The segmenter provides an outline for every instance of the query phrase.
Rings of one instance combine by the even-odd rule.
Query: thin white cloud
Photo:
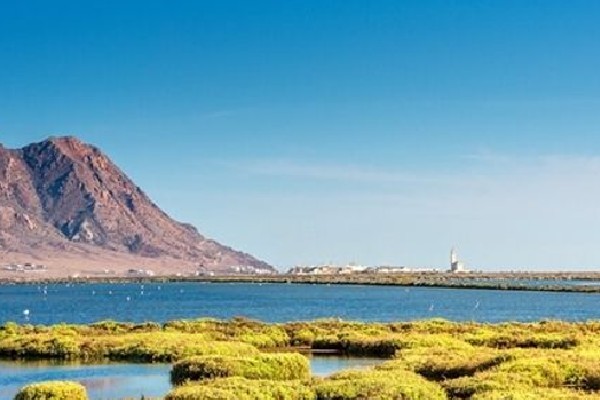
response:
[[[464,190],[479,193],[502,191],[510,193],[519,193],[531,189],[547,190],[551,188],[562,191],[585,187],[589,190],[600,177],[600,157],[549,155],[530,157],[522,157],[489,153],[483,153],[458,157],[453,168],[423,171],[374,167],[365,162],[337,163],[302,162],[296,160],[278,159],[239,161],[224,164],[238,172],[259,178],[285,178],[290,180],[323,181],[356,184],[358,189],[362,185],[377,184],[401,188],[403,193],[412,187],[419,191],[435,191]]]
[[[274,159],[270,160],[258,160],[242,162],[227,163],[228,166],[248,174],[266,177],[279,177],[295,179],[364,183],[442,183],[447,179],[439,174],[425,174],[399,170],[383,169],[370,166],[365,163],[346,163],[342,164],[302,162],[282,159]]]

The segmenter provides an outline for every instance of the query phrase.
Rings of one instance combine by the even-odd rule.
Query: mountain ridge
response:
[[[236,267],[275,272],[272,267],[248,254],[233,249],[203,236],[192,225],[176,221],[156,205],[144,191],[137,185],[97,147],[85,143],[73,136],[60,136],[30,144],[20,149],[8,149],[0,145],[0,251],[5,254],[0,260],[9,258],[6,254],[29,254],[38,259],[44,259],[44,253],[68,253],[75,250],[90,254],[108,252],[111,257],[120,254],[139,259],[140,264],[148,264],[152,260],[172,260],[186,266],[186,272],[190,267],[219,272],[229,271]]]

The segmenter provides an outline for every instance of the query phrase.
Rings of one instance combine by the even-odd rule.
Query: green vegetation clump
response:
[[[64,333],[49,332],[43,333],[0,335],[0,356],[15,358],[34,358],[76,360],[97,360],[107,358],[113,360],[127,360],[139,362],[170,362],[183,358],[196,355],[224,355],[237,356],[258,354],[259,350],[247,343],[206,340],[205,336],[199,335],[170,332],[156,332],[128,333],[93,335],[84,335],[76,333]]]
[[[404,350],[400,352],[395,360],[387,362],[377,367],[378,370],[391,370],[399,368],[407,368],[431,380],[440,381],[473,375],[477,372],[484,371],[508,361],[512,359],[512,355],[500,352],[494,349],[478,348],[472,346],[452,347],[445,347],[435,346],[433,347],[420,347]]]
[[[338,373],[329,378],[318,381],[313,386],[318,400],[344,400],[359,399],[382,400],[392,399],[399,400],[417,400],[421,399],[436,400],[446,400],[446,395],[441,386],[428,381],[414,372],[397,369],[385,371],[381,370],[349,371]]]
[[[192,356],[201,355],[240,356],[259,354],[259,350],[250,344],[239,342],[211,341],[192,334],[183,334],[167,332],[162,332],[158,334],[140,334],[129,337],[123,342],[103,343],[108,358],[112,360],[132,360],[146,362],[171,362]]]
[[[88,325],[90,330],[96,333],[101,333],[112,334],[119,333],[142,332],[153,332],[160,331],[162,328],[160,324],[152,322],[147,322],[139,324],[118,322],[114,321],[102,321],[92,324]],[[82,330],[81,326],[75,329]]]
[[[50,381],[46,382],[33,384],[21,388],[13,400],[84,400],[88,399],[85,387],[78,383],[66,381]]]
[[[244,342],[260,348],[273,348],[284,347],[289,344],[289,337],[281,325],[268,324],[241,317],[236,317],[229,321],[222,321],[214,319],[205,319],[174,321],[169,322],[164,325],[164,330],[168,331],[190,333],[198,334],[199,333],[208,335],[213,340],[230,340]]]
[[[600,359],[600,353],[593,356],[589,354],[582,355],[572,351],[544,349],[540,350],[516,349],[508,353],[508,358],[498,365],[470,376],[441,382],[451,398],[480,399],[492,398],[497,395],[501,398],[529,399],[529,393],[543,393],[546,395],[537,398],[566,398],[600,398],[600,374],[598,366]]]
[[[180,385],[186,382],[207,379],[231,377],[241,377],[250,379],[269,380],[301,380],[310,378],[310,367],[308,359],[304,356],[296,353],[285,353],[281,354],[263,354],[254,356],[240,357],[208,356],[194,357],[177,362],[173,367],[171,374],[171,379],[174,384]]]
[[[280,400],[315,400],[315,395],[308,382],[298,381],[287,381],[253,380],[236,377],[211,380],[191,385],[180,386],[174,389],[166,396],[165,400]]]
[[[547,400],[597,400],[599,396],[593,393],[589,393],[582,391],[566,389],[557,389],[521,387],[514,387],[510,389],[490,391],[474,395],[470,400],[538,400],[542,399]]]
[[[581,343],[578,338],[573,336],[553,333],[539,334],[529,334],[522,332],[499,332],[490,334],[477,336],[472,336],[466,339],[467,342],[476,346],[483,346],[497,348],[538,348],[561,349],[568,349],[576,346]]]

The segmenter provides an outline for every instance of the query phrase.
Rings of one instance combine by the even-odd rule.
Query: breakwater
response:
[[[37,276],[25,276],[17,278],[8,278],[0,279],[0,284],[66,284],[73,283],[77,284],[92,283],[163,283],[186,282],[209,283],[273,283],[296,284],[347,285],[367,285],[472,289],[566,292],[600,293],[600,272],[512,272],[510,273],[479,273],[459,274],[437,273],[356,274],[336,275],[290,275],[286,274],[270,275],[235,275],[184,277],[173,276],[151,277],[81,277],[59,278],[45,278]]]

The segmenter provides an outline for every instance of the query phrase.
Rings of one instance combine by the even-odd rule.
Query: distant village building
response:
[[[44,265],[37,265],[27,262],[23,264],[13,264],[2,267],[3,270],[23,273],[40,272],[46,272],[48,268]]]
[[[437,271],[430,268],[423,268],[400,266],[382,266],[370,267],[352,264],[349,264],[345,266],[338,266],[327,264],[314,266],[296,266],[287,271],[287,274],[292,275],[345,275],[368,274],[391,274],[414,273],[429,273]]]
[[[454,273],[463,273],[468,272],[463,262],[459,261],[457,252],[455,248],[451,248],[450,259],[450,268],[449,272]]]
[[[213,276],[215,275],[214,271],[210,270],[203,266],[199,266],[195,273],[195,276]]]
[[[326,264],[314,266],[296,266],[287,271],[287,274],[294,275],[349,275],[353,274],[366,273],[369,268],[365,266],[357,265],[353,263],[350,263],[344,266],[339,266],[330,264]]]
[[[275,273],[267,268],[261,268],[249,265],[237,265],[229,268],[229,273],[235,274],[266,275],[270,275]]]
[[[141,276],[155,276],[154,271],[153,271],[149,269],[129,269],[127,272],[128,275]]]

